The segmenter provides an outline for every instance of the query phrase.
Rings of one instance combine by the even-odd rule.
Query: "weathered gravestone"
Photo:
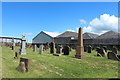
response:
[[[56,48],[56,53],[52,55],[58,56],[61,56],[62,50],[62,46],[61,45],[57,45]]]
[[[120,60],[114,52],[108,52],[107,56],[109,60],[110,59],[113,60],[120,61]]]
[[[54,53],[55,49],[55,44],[56,43],[52,42],[50,44],[50,53]]]
[[[113,53],[117,54],[118,49],[114,46],[113,45],[112,52],[115,52]]]
[[[97,54],[97,56],[102,56],[103,58],[106,54],[105,50],[101,48],[96,48]]]
[[[92,49],[92,48],[89,44],[88,48],[87,52],[88,50],[88,53],[91,53]]]
[[[82,28],[79,28],[78,37],[78,45],[76,50],[76,54],[75,57],[79,59],[83,58],[84,54],[83,39],[82,30]]]
[[[16,69],[21,72],[26,72],[25,63],[24,62],[20,62],[17,68]]]
[[[19,53],[20,52],[15,52],[15,56],[14,59],[18,59]]]
[[[22,55],[26,55],[26,40],[24,35],[22,35],[21,45],[20,54]]]
[[[63,51],[64,55],[69,55],[70,53],[70,47],[68,46],[64,46]]]
[[[44,47],[45,46],[41,45],[39,47],[40,51],[39,49],[39,54],[43,54],[43,49]]]
[[[30,70],[30,59],[24,58],[20,58],[20,62],[24,62],[25,64],[26,72],[29,72]]]
[[[103,48],[105,51],[106,53],[107,51],[107,47],[105,46],[103,46]]]
[[[56,50],[56,51],[57,54],[61,54],[62,52],[62,46],[61,45],[57,45]]]
[[[84,46],[84,51],[87,52],[88,48],[87,46]]]
[[[36,50],[37,46],[35,45],[33,45],[33,51],[36,52]]]

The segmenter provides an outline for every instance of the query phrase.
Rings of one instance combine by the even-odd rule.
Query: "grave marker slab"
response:
[[[20,58],[20,62],[24,62],[25,64],[26,72],[29,72],[30,70],[30,60],[26,58]]]
[[[39,54],[43,54],[43,47],[45,46],[41,45],[40,44],[39,50],[40,48],[39,53]]]
[[[120,60],[114,52],[108,52],[107,56],[109,60],[110,59],[113,60],[120,61]]]

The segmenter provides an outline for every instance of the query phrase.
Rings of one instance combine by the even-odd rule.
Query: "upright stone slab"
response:
[[[103,48],[105,51],[106,53],[107,51],[107,47],[105,46],[103,46]]]
[[[20,52],[15,52],[15,56],[14,59],[18,59],[19,53]]]
[[[88,48],[87,52],[88,50],[88,53],[91,53],[92,49],[92,48],[89,44]]]
[[[113,53],[117,54],[118,49],[114,46],[113,45],[112,52],[115,52]]]
[[[97,47],[96,50],[97,52],[97,56],[102,56],[98,53],[100,53],[100,47]]]
[[[39,54],[43,54],[43,49],[44,47],[45,46],[41,45],[39,47],[40,51],[39,49]]]
[[[50,44],[50,53],[54,53],[55,49],[55,44],[56,43],[52,42]]]
[[[108,59],[120,61],[119,57],[113,52],[108,52],[107,56],[108,58]]]
[[[25,64],[26,72],[29,72],[30,70],[30,60],[26,58],[20,58],[20,62],[24,62]]]
[[[84,54],[83,39],[82,30],[82,28],[79,28],[78,37],[78,45],[76,50],[76,54],[75,57],[79,59],[83,58]]]
[[[97,51],[98,52],[97,56],[99,56],[103,57],[107,55],[107,54],[103,48],[97,48],[96,52]]]
[[[14,38],[12,40],[12,50],[14,50],[15,45]]]
[[[35,44],[33,47],[33,51],[36,52],[36,50],[37,46]]]
[[[56,50],[56,51],[57,54],[61,54],[62,52],[62,46],[61,45],[57,45]]]
[[[70,47],[68,46],[64,46],[63,51],[64,55],[69,55],[70,53]]]
[[[24,35],[22,35],[21,45],[21,49],[20,52],[21,50],[20,54],[22,55],[26,55],[26,40]]]
[[[87,52],[88,48],[87,46],[84,46],[84,52]]]

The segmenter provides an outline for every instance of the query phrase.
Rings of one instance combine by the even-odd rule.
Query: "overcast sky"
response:
[[[26,37],[30,42],[33,37],[34,37],[41,31],[46,31],[53,34],[54,33],[55,35],[58,34],[65,32],[67,30],[71,31],[78,32],[78,28],[81,27],[83,28],[83,32],[89,32],[99,34],[101,34],[109,30],[118,31],[118,3],[116,2],[3,2],[2,5],[2,32],[3,36],[8,36],[21,37],[23,32],[24,34],[25,32]]]

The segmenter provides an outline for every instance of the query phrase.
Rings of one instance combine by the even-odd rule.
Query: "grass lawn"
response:
[[[93,50],[91,54],[86,52],[84,53],[84,57],[85,58],[81,59],[74,58],[76,52],[74,51],[76,50],[72,50],[69,56],[61,55],[63,56],[53,56],[53,54],[51,54],[50,55],[49,50],[44,51],[44,54],[38,54],[39,49],[37,49],[37,52],[33,52],[32,48],[27,48],[27,55],[21,55],[20,54],[19,59],[14,59],[14,53],[19,50],[19,47],[16,47],[14,51],[7,47],[3,46],[2,47],[2,78],[118,78],[118,61],[110,60],[105,57],[100,57],[96,56],[97,52]],[[16,70],[16,67],[19,65],[20,57],[25,57],[30,59],[30,72],[27,72],[23,73]]]

